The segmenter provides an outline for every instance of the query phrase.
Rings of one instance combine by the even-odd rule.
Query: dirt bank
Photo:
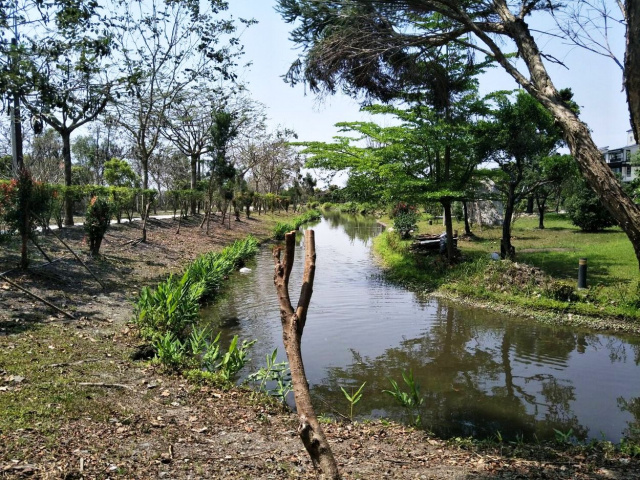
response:
[[[43,257],[35,251],[30,272],[11,271],[8,277],[74,315],[72,320],[21,293],[0,280],[0,477],[57,479],[240,478],[254,479],[315,478],[314,471],[296,434],[297,418],[277,405],[240,388],[227,391],[187,383],[184,378],[168,375],[144,362],[130,359],[140,341],[131,322],[133,301],[142,286],[155,284],[170,272],[178,272],[199,253],[216,250],[250,233],[265,239],[279,217],[265,216],[232,224],[230,230],[217,224],[209,236],[199,229],[199,217],[184,223],[176,235],[177,222],[171,219],[151,221],[148,244],[134,243],[141,235],[139,223],[113,226],[103,243],[101,259],[82,258],[105,286],[105,290],[52,236],[41,237],[40,244],[55,263],[42,267]],[[503,445],[483,446],[466,441],[444,442],[400,425],[376,422],[359,424],[335,423],[325,427],[345,479],[374,479],[569,478],[640,478],[639,461],[601,447],[564,452],[544,446]],[[87,252],[82,228],[71,228],[60,233],[75,251]],[[18,263],[17,249],[6,244],[1,246],[0,271],[5,272]]]

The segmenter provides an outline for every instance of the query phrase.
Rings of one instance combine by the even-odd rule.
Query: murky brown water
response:
[[[349,406],[339,387],[349,391],[366,381],[363,398],[355,407],[357,417],[387,417],[407,421],[419,413],[423,427],[443,436],[491,437],[498,433],[505,439],[545,439],[570,430],[577,439],[603,438],[616,442],[627,435],[640,440],[640,337],[602,335],[589,331],[555,327],[430,299],[424,299],[384,281],[371,255],[370,240],[382,230],[372,219],[332,215],[312,227],[316,232],[317,266],[314,291],[303,339],[304,363],[318,411],[349,413]],[[265,355],[276,347],[284,360],[277,300],[273,284],[273,261],[270,250],[264,249],[249,266],[253,272],[238,276],[224,299],[204,312],[205,320],[229,336],[237,334],[246,339],[259,339],[252,352],[247,374],[263,365]],[[403,386],[402,373],[412,370],[425,403],[414,413],[402,408],[383,390],[390,388],[389,377]],[[295,305],[303,266],[299,260],[294,268],[290,290]],[[302,245],[296,255],[302,260]]]

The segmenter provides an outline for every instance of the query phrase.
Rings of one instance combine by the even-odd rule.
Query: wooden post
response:
[[[305,230],[305,262],[302,286],[297,308],[293,309],[288,290],[289,278],[294,263],[295,243],[295,231],[285,234],[285,248],[284,257],[281,262],[281,248],[276,248],[274,252],[275,269],[274,282],[279,300],[284,344],[290,368],[297,411],[300,421],[298,433],[315,467],[320,469],[320,479],[339,480],[340,476],[335,459],[314,411],[302,360],[301,341],[313,288],[316,255],[315,251],[314,230]]]

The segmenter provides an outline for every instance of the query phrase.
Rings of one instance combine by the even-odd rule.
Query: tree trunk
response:
[[[625,67],[625,87],[627,95],[627,99],[630,115],[631,124],[636,142],[640,144],[640,3],[636,0],[625,0],[625,15],[627,23],[626,40]]]
[[[65,185],[67,188],[72,186],[72,168],[71,155],[70,136],[70,132],[63,130],[59,132],[62,138],[63,148],[62,146],[62,151],[64,166],[64,173]],[[65,215],[64,226],[74,226],[73,213],[73,196],[70,191],[66,191],[64,202]]]
[[[513,260],[515,257],[515,249],[511,243],[511,226],[516,199],[515,196],[515,186],[510,183],[509,190],[506,202],[502,229],[501,248],[501,252],[500,254],[502,259],[508,259]]]
[[[566,142],[584,178],[631,241],[640,269],[640,209],[629,196],[624,193],[621,186],[612,171],[603,160],[602,155],[593,141],[588,128],[578,117],[561,99],[543,63],[539,49],[525,22],[516,18],[509,12],[506,2],[494,0],[497,7],[497,12],[505,23],[505,28],[518,47],[519,54],[524,61],[531,76],[530,80],[518,73],[503,55],[497,56],[499,62],[525,90],[541,102],[551,113],[562,130]],[[632,36],[628,35],[634,57],[626,58],[632,65],[637,61],[637,28],[633,30],[632,25],[637,25],[638,21],[637,17],[640,6],[637,1],[626,0],[625,5],[629,23],[629,31]],[[640,90],[635,82],[627,90],[630,94],[630,110],[635,111],[633,106],[639,103]],[[632,72],[627,72],[627,81],[633,82],[638,79],[632,66]],[[636,123],[638,117],[632,114]]]
[[[538,207],[539,219],[539,229],[544,229],[544,218],[546,202],[546,199],[540,200],[542,199],[536,199],[537,207]]]
[[[455,248],[453,238],[453,230],[451,210],[451,199],[442,199],[441,202],[443,206],[444,212],[444,220],[446,232],[446,247],[447,257],[449,262],[453,262],[455,255]]]
[[[190,161],[191,171],[190,188],[195,191],[197,184],[197,167],[199,160],[199,156],[192,153]],[[192,195],[190,208],[191,210],[191,214],[194,215],[196,214],[197,204],[196,199],[194,195]]]
[[[465,231],[465,235],[469,236],[472,235],[472,234],[469,221],[468,208],[467,203],[468,202],[464,201],[462,202],[463,206],[464,223]]]
[[[290,368],[296,407],[300,422],[298,433],[315,467],[320,469],[320,479],[340,479],[337,464],[321,427],[317,419],[312,403],[301,354],[301,341],[313,288],[316,255],[313,230],[305,230],[305,262],[302,286],[297,308],[293,309],[288,290],[289,278],[294,263],[295,243],[295,231],[285,234],[285,257],[281,260],[281,248],[274,250],[275,269],[274,282],[279,300],[284,344]]]
[[[526,213],[529,214],[533,214],[534,202],[534,197],[535,196],[531,195],[527,197],[527,202]]]

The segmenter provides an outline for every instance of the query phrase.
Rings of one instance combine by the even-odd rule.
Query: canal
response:
[[[385,281],[371,251],[371,240],[383,230],[372,218],[330,215],[308,228],[315,229],[317,264],[314,288],[302,345],[305,367],[317,411],[332,416],[349,415],[349,405],[340,387],[351,393],[366,381],[361,401],[353,409],[358,419],[383,417],[413,423],[419,416],[422,427],[443,437],[468,436],[528,441],[550,439],[569,432],[577,440],[604,439],[616,442],[625,437],[640,439],[640,338],[541,324],[533,321],[462,306],[411,292]],[[235,276],[221,301],[203,311],[204,322],[227,338],[256,339],[245,374],[253,372],[265,364],[265,356],[277,347],[279,360],[284,360],[277,299],[273,282],[273,260],[270,248],[264,248],[248,266],[252,272]],[[408,392],[402,374],[411,372],[420,389],[423,405],[413,409],[403,408],[385,390],[391,389],[390,378]],[[303,239],[299,237],[290,289],[294,307],[298,297],[303,265]]]

